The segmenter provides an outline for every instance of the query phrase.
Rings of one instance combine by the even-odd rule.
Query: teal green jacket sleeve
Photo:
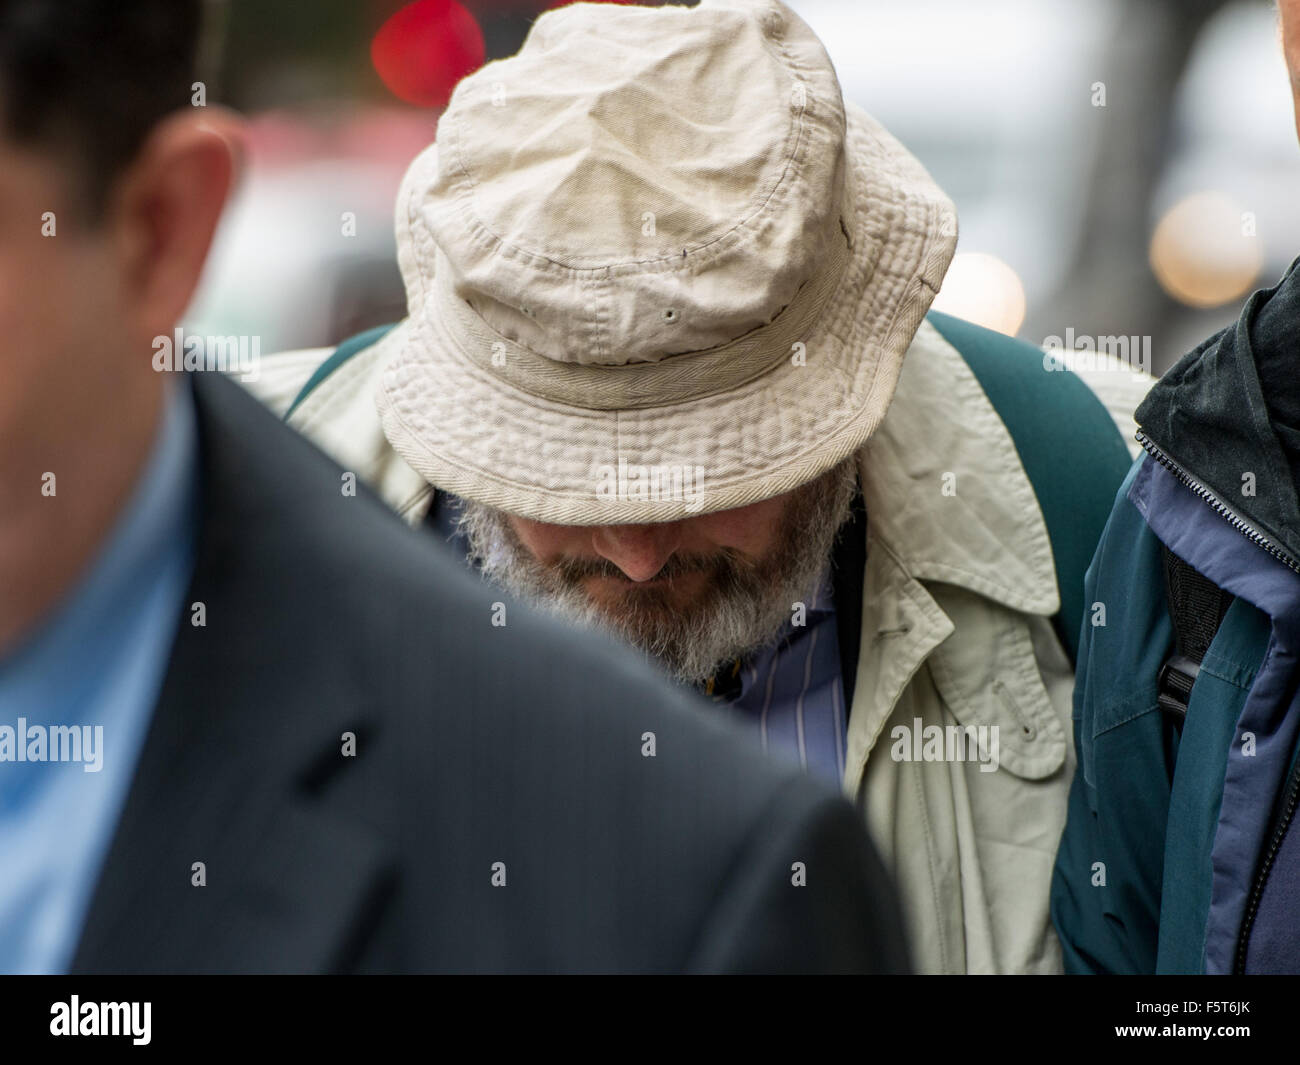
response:
[[[1051,893],[1052,918],[1062,944],[1067,973],[1148,973],[1155,972],[1160,912],[1160,894],[1169,804],[1168,738],[1156,698],[1158,673],[1172,643],[1172,628],[1164,602],[1163,575],[1159,543],[1126,495],[1139,461],[1122,486],[1085,580],[1085,610],[1074,698],[1073,726],[1078,764],[1069,799],[1068,816],[1055,867]]]

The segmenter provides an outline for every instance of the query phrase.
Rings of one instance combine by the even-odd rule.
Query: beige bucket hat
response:
[[[542,13],[516,56],[488,64],[460,82],[439,122],[436,143],[415,159],[402,183],[395,212],[399,262],[408,293],[409,317],[385,336],[377,407],[389,442],[410,466],[437,487],[535,520],[575,525],[662,522],[755,503],[813,479],[861,447],[887,411],[904,355],[944,276],[956,243],[955,208],[917,161],[862,109],[845,105],[831,61],[808,25],[780,0],[706,0],[696,8],[576,4]]]

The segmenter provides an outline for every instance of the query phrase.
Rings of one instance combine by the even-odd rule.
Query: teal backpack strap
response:
[[[1073,663],[1076,659],[1084,614],[1084,578],[1114,504],[1115,496],[1133,461],[1110,412],[1082,379],[1070,371],[1044,369],[1044,351],[1027,343],[933,311],[927,319],[964,358],[1008,430],[1038,500],[1052,546],[1061,607],[1053,623]]]
[[[317,387],[331,374],[357,353],[373,345],[394,327],[398,323],[390,323],[360,333],[342,342],[335,350],[313,373],[298,392],[284,416],[284,420],[288,419],[312,391]]]

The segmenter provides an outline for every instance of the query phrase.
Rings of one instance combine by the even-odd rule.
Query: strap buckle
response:
[[[1161,710],[1172,715],[1181,720],[1186,718],[1191,692],[1200,671],[1200,664],[1191,658],[1181,655],[1173,655],[1162,665],[1158,678],[1158,691],[1157,700]]]

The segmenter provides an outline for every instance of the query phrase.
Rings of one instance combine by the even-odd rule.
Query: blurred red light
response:
[[[376,71],[387,88],[402,101],[423,107],[443,107],[457,82],[483,64],[486,53],[481,29],[472,14],[456,0],[417,0],[402,8],[383,23],[371,42],[371,58]]]

